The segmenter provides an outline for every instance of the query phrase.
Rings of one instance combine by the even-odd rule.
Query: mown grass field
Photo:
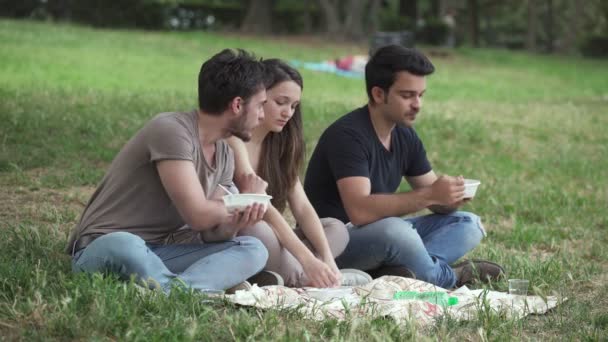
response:
[[[432,57],[438,72],[429,78],[425,105],[416,126],[437,172],[482,179],[477,198],[465,208],[482,216],[489,236],[470,256],[494,260],[506,266],[510,276],[530,279],[534,294],[567,296],[569,300],[548,314],[519,320],[506,319],[499,314],[480,310],[478,319],[463,323],[443,319],[432,330],[421,330],[412,325],[398,325],[388,320],[311,323],[297,314],[240,308],[224,302],[205,303],[197,293],[173,293],[170,297],[141,295],[134,286],[109,278],[71,275],[69,257],[62,252],[68,233],[115,153],[141,125],[158,112],[193,109],[196,104],[196,81],[201,62],[224,47],[240,47],[256,52],[259,56],[318,61],[357,52],[364,53],[367,47],[336,45],[315,40],[261,39],[203,33],[165,33],[90,29],[76,26],[0,20],[0,339],[49,340],[336,340],[353,341],[421,339],[514,340],[604,340],[608,338],[608,180],[608,62],[568,57],[545,56],[490,50],[459,49],[444,56]],[[305,80],[304,103],[305,132],[309,153],[323,129],[334,119],[366,101],[363,81],[301,70]],[[493,289],[506,290],[506,282],[499,282]]]

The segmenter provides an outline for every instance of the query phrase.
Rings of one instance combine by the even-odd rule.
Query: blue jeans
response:
[[[127,280],[133,275],[137,281],[151,288],[160,288],[166,292],[170,290],[172,282],[176,281],[197,290],[224,290],[240,283],[262,270],[268,260],[268,252],[260,241],[252,237],[237,237],[231,240],[217,243],[203,243],[164,245],[149,245],[139,236],[126,232],[115,232],[98,237],[86,247],[75,254],[72,261],[73,272],[89,272],[116,273],[122,280]]]
[[[350,241],[345,251],[335,260],[340,268],[354,268],[364,270],[369,270],[384,266],[403,266],[413,271],[418,279],[434,284],[443,288],[451,288],[455,286],[457,280],[454,272],[450,265],[479,244],[485,233],[479,217],[471,213],[458,211],[447,215],[434,214],[410,218],[389,217],[363,226],[349,228]]]

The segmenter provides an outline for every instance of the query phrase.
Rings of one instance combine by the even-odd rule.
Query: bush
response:
[[[437,18],[429,18],[425,23],[425,25],[417,32],[417,36],[426,43],[433,45],[441,45],[446,43],[449,30],[449,27],[441,19]]]
[[[380,13],[379,18],[379,28],[381,31],[388,32],[411,31],[415,30],[415,24],[408,18],[400,15],[393,11],[386,11]]]
[[[132,27],[152,29],[162,29],[167,10],[170,5],[158,0],[43,0],[0,0],[0,15],[9,17],[22,18],[47,19],[51,17],[55,19],[69,20],[101,27]]]
[[[40,6],[40,0],[0,0],[0,16],[6,17],[21,18],[25,18],[30,17],[35,10]]]
[[[593,35],[595,36],[590,36],[585,39],[580,48],[582,54],[587,57],[602,58],[608,58],[608,35],[604,36],[600,35]]]
[[[71,2],[71,19],[75,21],[89,24],[100,27],[133,27],[151,29],[159,29],[163,27],[164,22],[166,5],[160,3],[155,1],[145,0],[80,0]]]

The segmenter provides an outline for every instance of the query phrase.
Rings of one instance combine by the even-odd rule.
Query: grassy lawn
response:
[[[482,179],[477,198],[465,208],[483,217],[489,237],[470,256],[490,259],[505,265],[511,277],[530,279],[534,294],[567,296],[569,300],[546,315],[511,321],[496,313],[479,311],[479,318],[465,323],[443,320],[430,330],[420,330],[411,325],[398,325],[388,320],[311,323],[297,314],[240,308],[225,302],[203,302],[197,293],[175,292],[169,297],[142,294],[133,286],[108,277],[71,275],[69,257],[62,252],[67,236],[110,161],[127,139],[157,112],[194,109],[196,102],[196,81],[201,62],[224,47],[241,47],[256,52],[259,56],[316,61],[367,50],[364,46],[342,46],[316,41],[246,38],[205,33],[166,33],[102,30],[72,26],[0,20],[0,339],[55,340],[73,339],[120,340],[339,340],[354,341],[420,339],[508,340],[512,339],[599,340],[608,339],[608,218],[606,211],[608,200],[608,133],[608,62],[490,50],[463,49],[432,58],[438,72],[429,78],[425,106],[417,125],[436,172]],[[363,81],[301,70],[305,80],[304,103],[305,132],[309,153],[323,129],[333,120],[366,101]],[[507,290],[506,281],[492,285],[498,290]]]

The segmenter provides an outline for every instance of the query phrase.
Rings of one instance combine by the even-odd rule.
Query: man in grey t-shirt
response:
[[[233,182],[234,158],[231,150],[223,139],[233,135],[245,140],[251,139],[251,131],[263,118],[263,105],[266,100],[263,65],[244,51],[223,50],[203,64],[198,78],[199,110],[185,113],[176,112],[159,114],[146,124],[118,153],[86,207],[78,224],[71,233],[66,251],[73,256],[73,268],[75,272],[113,272],[126,279],[133,275],[149,287],[159,287],[168,292],[174,279],[195,289],[206,290],[222,290],[236,285],[263,269],[268,255],[266,249],[256,238],[235,236],[238,231],[261,220],[264,213],[264,206],[256,204],[236,213],[228,213],[221,200],[222,192],[218,185],[228,186]],[[251,178],[243,192],[264,192],[267,183],[258,178]]]

